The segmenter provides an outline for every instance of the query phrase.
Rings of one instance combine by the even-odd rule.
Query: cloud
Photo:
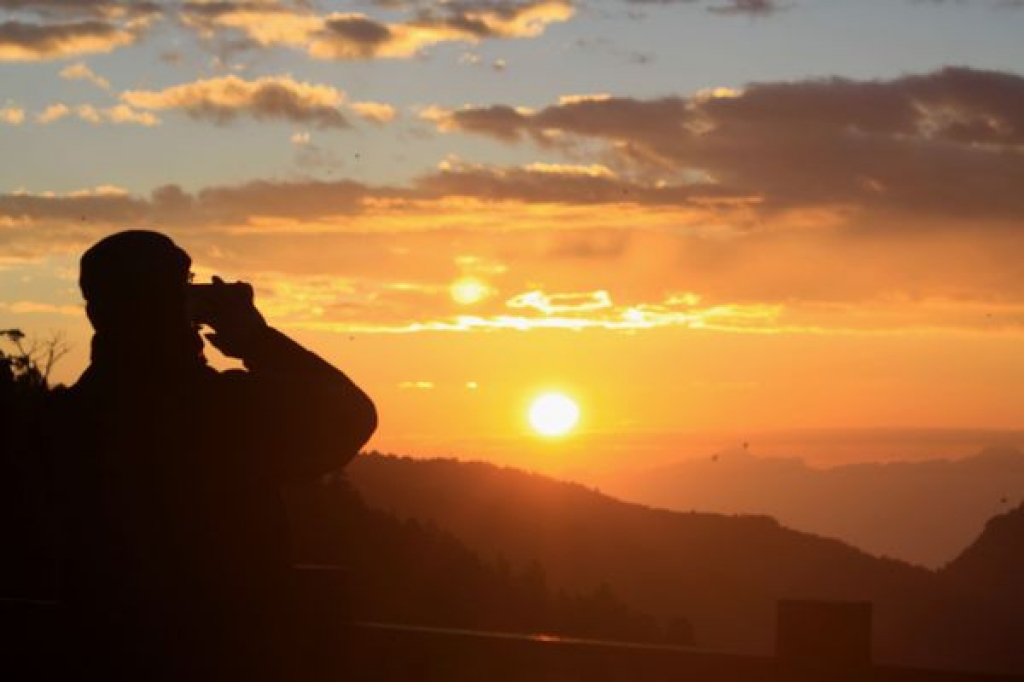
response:
[[[119,96],[123,102],[135,108],[149,110],[179,110],[196,119],[225,124],[246,117],[262,120],[281,120],[324,128],[344,128],[350,126],[340,108],[345,95],[334,87],[297,81],[287,76],[264,77],[248,81],[233,75],[192,82],[156,91],[126,91]]]
[[[615,176],[614,172],[606,166],[599,164],[589,164],[585,165],[573,164],[557,164],[538,162],[527,164],[525,170],[529,172],[549,175],[577,177],[602,178],[610,178]]]
[[[376,123],[387,123],[393,121],[397,114],[396,110],[390,105],[377,102],[366,101],[362,102],[354,102],[349,106],[357,115],[366,120]]]
[[[137,33],[106,22],[91,20],[78,22],[45,25],[10,21],[0,23],[0,61],[34,61],[56,59],[88,53],[104,53],[132,43],[137,39]]]
[[[0,195],[0,217],[12,226],[47,226],[51,229],[84,228],[91,230],[122,224],[137,224],[145,222],[152,216],[151,204],[144,199],[130,197],[120,193],[77,192],[61,194],[51,192],[35,193],[17,191]]]
[[[101,108],[86,104],[75,107],[75,113],[81,120],[98,125],[103,123],[120,124],[132,124],[150,127],[159,125],[160,121],[154,114],[144,111],[138,111],[126,105],[122,104]],[[59,107],[64,105],[55,105]]]
[[[549,24],[567,21],[574,12],[569,2],[561,0],[530,0],[523,2],[493,3],[481,2],[450,3],[441,7],[422,10],[416,18],[405,23],[389,24],[378,22],[364,15],[348,14],[333,15],[327,18],[324,29],[310,47],[310,54],[316,58],[353,59],[373,57],[409,57],[432,45],[447,42],[475,43],[489,38],[523,38],[541,35]]]
[[[762,333],[797,330],[795,324],[780,328],[784,306],[759,304],[716,304],[704,302],[697,294],[675,292],[646,301],[615,301],[608,291],[547,293],[540,290],[524,291],[504,301],[497,299],[474,314],[466,314],[436,286],[407,283],[374,282],[359,278],[337,279],[272,275],[268,273],[262,280],[268,282],[261,296],[261,305],[277,319],[287,318],[290,326],[323,331],[398,334],[424,332],[445,332],[557,330],[583,331],[590,330],[631,331],[671,327]],[[429,381],[401,382],[401,388],[427,390],[434,387]]]
[[[398,386],[401,389],[424,390],[430,390],[435,388],[435,384],[430,381],[424,381],[404,381],[399,383]]]
[[[60,77],[69,80],[85,80],[105,90],[110,89],[110,82],[106,79],[94,73],[88,66],[80,62],[75,64],[67,66],[59,72]]]
[[[751,197],[739,197],[722,191],[719,187],[710,184],[664,183],[642,182],[620,177],[611,169],[601,164],[562,164],[537,162],[518,167],[476,165],[452,160],[441,163],[436,172],[418,178],[417,187],[429,196],[461,196],[494,201],[515,201],[580,205],[589,204],[625,204],[655,206],[672,206],[698,208],[703,213],[711,212],[716,201],[742,208],[756,200]]]
[[[648,303],[614,304],[607,291],[549,294],[536,290],[517,295],[504,304],[513,311],[479,315],[455,315],[400,325],[366,325],[358,331],[393,333],[437,332],[459,332],[501,330],[525,331],[558,329],[575,331],[592,330],[631,331],[671,327],[694,329],[710,329],[734,332],[773,333],[798,330],[795,326],[780,326],[783,306],[754,304],[740,305],[700,305],[700,297],[693,294],[671,294],[664,300]],[[330,329],[331,325],[313,325]]]
[[[0,109],[0,122],[1,122],[11,125],[19,125],[23,123],[25,119],[25,111],[18,107],[6,106]]]
[[[759,15],[770,14],[779,10],[781,6],[774,0],[728,0],[726,2],[708,7],[709,11],[721,14],[748,14]]]
[[[640,5],[658,5],[693,4],[700,2],[705,5],[707,10],[714,13],[728,15],[738,14],[761,15],[770,14],[778,11],[783,7],[775,0],[719,0],[715,2],[703,2],[699,0],[626,0],[629,4]]]
[[[149,127],[154,126],[159,124],[159,119],[151,113],[137,111],[128,106],[122,104],[106,108],[102,112],[103,117],[109,122],[117,124],[135,124]]]
[[[142,0],[0,0],[0,10],[33,14],[44,19],[69,18],[87,18],[110,19],[143,18],[162,12],[161,3]]]
[[[546,315],[573,313],[584,313],[613,307],[610,295],[604,290],[575,294],[547,294],[540,290],[532,290],[513,297],[506,302],[506,306],[516,309],[531,309]]]
[[[186,1],[181,6],[180,17],[184,24],[195,30],[203,37],[209,40],[216,40],[223,31],[243,36],[253,45],[267,47],[279,45],[300,46],[307,42],[315,32],[322,28],[323,20],[301,4],[294,4],[271,0],[258,0],[225,2],[213,0],[209,1]]]
[[[297,240],[300,235],[352,235],[356,242],[342,247],[354,260],[343,259],[332,246],[303,251],[293,264],[300,271],[342,264],[370,272],[379,266],[383,271],[406,272],[412,269],[408,261],[390,263],[382,256],[392,245],[375,241],[372,235],[400,235],[447,234],[446,241],[461,232],[487,244],[489,234],[523,232],[553,233],[544,242],[556,240],[542,251],[539,258],[595,257],[600,250],[610,254],[619,237],[578,238],[560,248],[555,234],[583,224],[589,229],[618,227],[640,216],[633,207],[615,211],[588,201],[574,203],[569,196],[555,196],[562,203],[534,204],[529,192],[508,192],[505,197],[492,196],[487,186],[469,183],[452,189],[432,181],[433,173],[410,187],[372,186],[350,180],[255,181],[244,184],[213,186],[189,193],[175,185],[162,186],[145,196],[107,190],[59,194],[16,192],[0,195],[0,245],[23,254],[81,246],[100,233],[133,225],[203,236],[203,241],[236,240],[239,235],[289,235],[288,240]],[[503,258],[489,247],[475,254],[469,246],[451,255],[446,264],[433,272],[439,283],[437,294],[447,298],[453,275],[451,262],[457,263],[459,275],[491,278],[504,274]],[[687,219],[680,211],[666,211],[662,217],[652,216],[645,220],[645,227],[679,225]],[[288,258],[278,242],[266,252],[272,262]],[[542,179],[562,178],[562,174],[532,173]],[[704,210],[689,219],[708,221]],[[549,257],[546,252],[562,248],[558,255]]]
[[[208,40],[222,39],[224,33],[239,36],[251,45],[263,47],[284,46],[304,50],[314,58],[336,60],[357,60],[377,58],[408,58],[433,45],[449,42],[475,43],[490,38],[525,38],[541,35],[549,24],[568,20],[575,10],[569,0],[521,0],[498,3],[482,0],[395,7],[411,14],[405,21],[389,22],[359,13],[317,14],[303,3],[288,4],[275,0],[253,0],[248,2],[186,2],[182,9],[183,22]]]
[[[71,109],[66,105],[62,103],[56,103],[48,106],[36,116],[36,121],[41,124],[48,124],[66,117],[71,114]]]
[[[584,167],[493,168],[453,164],[406,187],[373,186],[346,180],[259,181],[187,191],[172,184],[140,196],[108,185],[71,193],[15,192],[0,196],[0,251],[13,261],[76,253],[112,230],[140,226],[168,232],[213,272],[246,273],[261,283],[260,298],[282,323],[316,330],[388,332],[557,329],[626,331],[667,327],[757,332],[850,333],[911,329],[1001,330],[1024,321],[1024,283],[1018,273],[1024,234],[981,221],[877,214],[864,220],[840,210],[794,209],[756,218],[736,231],[737,215],[752,209],[688,200],[673,203],[653,195],[632,200],[594,202],[573,183],[627,183],[626,179]],[[469,309],[452,300],[452,282],[476,277],[490,292]],[[434,183],[446,173],[461,173],[455,189]],[[563,188],[542,192],[544,184]]]
[[[533,112],[501,104],[450,111],[433,108],[420,113],[441,131],[462,131],[513,143],[529,140],[543,148],[586,154],[595,142],[603,144],[599,157],[608,166],[654,182],[690,188],[680,199],[698,193],[715,196],[760,197],[765,211],[826,206],[1013,219],[1024,211],[1024,164],[1019,151],[1024,140],[1024,77],[1014,74],[949,67],[938,72],[883,81],[855,81],[839,78],[794,82],[753,84],[741,91],[705,91],[692,96],[643,100],[623,97],[572,98]]]
[[[136,42],[154,20],[164,9],[157,3],[144,1],[88,0],[0,0],[0,10],[12,13],[19,18],[0,22],[0,61],[36,61],[58,59],[89,53],[105,53]]]

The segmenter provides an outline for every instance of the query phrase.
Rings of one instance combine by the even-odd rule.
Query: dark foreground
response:
[[[629,682],[638,681],[749,682],[1024,682],[1024,676],[990,674],[962,671],[941,671],[877,665],[844,651],[832,656],[814,645],[803,651],[780,651],[778,656],[752,656],[709,652],[690,647],[600,641],[535,634],[514,634],[381,623],[335,623],[322,651],[316,652],[304,673],[294,680],[372,680],[382,682],[466,682],[484,680],[499,682]],[[59,610],[54,602],[7,601],[0,603],[0,632],[4,679],[74,681],[76,672],[67,668],[52,643]]]

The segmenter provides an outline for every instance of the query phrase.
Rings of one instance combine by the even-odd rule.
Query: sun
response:
[[[543,394],[535,399],[531,404],[528,415],[530,424],[536,432],[542,435],[552,437],[566,435],[576,424],[580,415],[579,407],[573,400],[564,394],[551,392]]]
[[[478,279],[470,277],[463,277],[452,283],[449,290],[452,298],[455,302],[461,305],[472,305],[488,297],[492,292],[491,288],[484,282]]]

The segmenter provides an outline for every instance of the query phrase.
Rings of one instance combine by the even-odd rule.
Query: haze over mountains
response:
[[[1013,447],[990,448],[966,459],[850,464],[828,468],[815,468],[798,459],[757,457],[742,448],[645,470],[584,479],[614,497],[668,509],[769,515],[788,527],[841,539],[873,554],[892,557],[935,568],[950,561],[979,535],[988,519],[1019,504],[1024,498],[1024,454]]]
[[[1019,591],[1019,571],[1004,569],[1005,557],[1020,557],[1024,534],[1024,506],[992,522],[977,543],[944,571],[933,571],[900,561],[872,556],[843,542],[785,528],[769,517],[666,511],[620,501],[578,485],[480,463],[372,456],[357,458],[347,473],[368,504],[405,518],[434,522],[485,558],[501,556],[515,566],[539,560],[552,587],[587,591],[605,583],[628,605],[663,619],[685,617],[693,626],[697,646],[712,650],[767,653],[773,648],[775,603],[784,598],[871,601],[874,605],[875,659],[882,662],[982,670],[1024,671],[1024,654],[1016,644],[1024,635],[1020,624],[1024,610],[1018,597],[1003,598]]]

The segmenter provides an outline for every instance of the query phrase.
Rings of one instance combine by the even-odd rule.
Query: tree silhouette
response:
[[[44,339],[30,338],[18,328],[0,330],[0,341],[4,341],[0,348],[0,387],[4,387],[8,390],[19,390],[33,392],[45,391],[49,385],[49,378],[53,369],[60,360],[71,350],[63,332],[54,332]]]
[[[70,350],[63,333],[54,333],[43,339],[30,338],[20,329],[0,329],[0,484],[0,532],[5,560],[0,565],[0,597],[30,598],[47,596],[52,590],[55,577],[51,551],[52,532],[45,469],[40,453],[43,434],[48,426],[43,418],[43,407],[50,389],[49,377],[54,367]]]

